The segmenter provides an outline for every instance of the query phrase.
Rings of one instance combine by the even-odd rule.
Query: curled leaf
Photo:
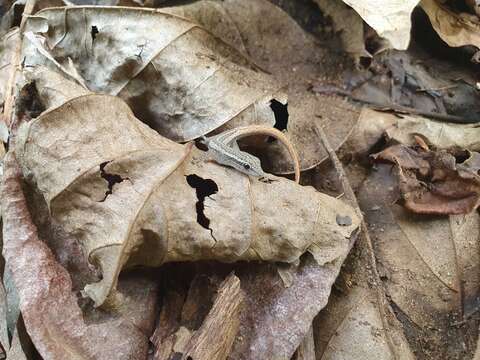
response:
[[[88,285],[84,291],[100,306],[114,290],[118,275],[122,268],[137,265],[158,266],[166,262],[214,259],[223,261],[256,260],[294,262],[306,251],[311,252],[320,265],[336,258],[348,248],[349,238],[358,226],[358,219],[351,208],[340,201],[317,192],[312,187],[302,187],[289,180],[277,178],[271,183],[265,183],[210,161],[205,152],[199,150],[191,144],[181,145],[164,138],[135,118],[126,104],[116,97],[90,94],[74,98],[57,107],[46,111],[20,128],[17,143],[17,152],[25,174],[31,176],[46,201],[52,216],[67,234],[77,239],[83,246],[90,262],[99,265],[103,274],[101,282]],[[348,216],[352,223],[344,226],[337,223],[337,215]]]
[[[343,0],[346,4],[350,6],[382,37],[388,39],[394,48],[400,50],[406,50],[409,44],[410,38],[411,21],[410,17],[413,10],[420,0],[390,0],[386,1],[378,0]]]
[[[438,34],[449,46],[454,47],[469,45],[473,45],[480,49],[480,34],[479,36],[480,22],[478,16],[464,12],[457,13],[448,7],[448,3],[436,0],[421,0],[421,6],[428,16],[433,27]]]
[[[4,251],[6,265],[11,271],[15,285],[19,292],[20,306],[27,330],[42,358],[55,359],[86,358],[91,359],[145,359],[148,345],[147,337],[142,331],[143,325],[126,320],[121,317],[112,321],[88,325],[84,322],[83,315],[77,303],[77,299],[71,290],[72,286],[70,277],[66,270],[56,262],[52,253],[45,243],[38,238],[37,230],[31,219],[20,183],[21,172],[14,155],[10,151],[5,158],[5,173],[2,191],[2,204]],[[149,314],[154,309],[145,303],[141,318]]]
[[[405,202],[405,207],[414,212],[428,214],[466,214],[477,208],[480,203],[480,177],[478,173],[480,169],[480,154],[475,152],[469,153],[466,160],[458,162],[454,155],[445,151],[431,151],[420,148],[416,149],[401,145],[394,145],[377,154],[373,155],[375,161],[392,163],[396,165],[398,173],[400,191]]]

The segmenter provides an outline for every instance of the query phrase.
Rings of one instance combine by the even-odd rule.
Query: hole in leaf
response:
[[[207,218],[204,212],[204,201],[206,197],[214,194],[218,192],[218,186],[213,180],[209,179],[204,179],[194,174],[186,176],[187,184],[196,190],[196,195],[198,200],[195,205],[197,214],[197,223],[206,229],[210,230],[211,234],[215,241],[216,241],[211,228],[209,227],[210,223],[210,219]]]
[[[272,110],[274,114],[275,120],[274,128],[278,129],[278,130],[282,131],[287,129],[288,120],[289,116],[288,109],[288,104],[289,103],[283,104],[275,99],[272,99],[270,103],[270,107]]]
[[[468,151],[464,151],[460,150],[453,154],[456,160],[457,165],[458,164],[462,164],[463,163],[470,158],[470,154]]]
[[[122,178],[120,175],[107,173],[105,170],[105,166],[112,161],[108,161],[100,164],[100,169],[101,177],[107,181],[108,185],[108,189],[105,193],[105,197],[99,202],[104,202],[108,196],[112,194],[114,185],[122,182],[125,180],[130,180],[127,178]]]
[[[91,26],[91,32],[92,42],[95,41],[96,37],[96,36],[99,32],[98,28],[96,27],[98,26]]]

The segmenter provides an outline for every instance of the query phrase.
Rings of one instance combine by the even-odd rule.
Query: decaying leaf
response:
[[[420,0],[390,0],[386,1],[378,0],[342,0],[356,11],[381,37],[388,39],[395,49],[404,50],[408,47],[410,39],[411,20],[410,17],[413,10]]]
[[[326,75],[321,64],[330,61],[323,53],[320,46],[281,10],[267,1],[221,2],[203,2],[154,12],[146,9],[87,7],[48,9],[29,19],[27,31],[35,32],[37,37],[46,37],[46,48],[53,59],[63,67],[74,67],[90,89],[120,96],[127,101],[138,118],[145,122],[165,136],[176,141],[187,141],[214,130],[223,130],[241,125],[262,124],[288,130],[289,136],[300,154],[302,169],[312,168],[326,158],[324,151],[307,129],[314,115],[325,115],[323,121],[335,147],[340,146],[352,129],[357,113],[352,107],[340,100],[326,102],[308,91],[309,81],[312,77]],[[262,155],[262,163],[267,171],[282,174],[293,172],[291,164],[285,160],[285,150],[275,142],[260,142],[248,143],[256,149],[256,155]],[[54,63],[37,51],[31,42],[26,41],[24,51],[27,55],[24,65],[43,64],[55,67]],[[254,60],[272,73],[278,81],[254,65],[249,58],[208,33],[198,22],[239,49],[245,49]],[[49,32],[45,34],[45,22],[41,23],[41,18],[48,19]],[[117,18],[122,18],[123,30],[118,29]],[[281,28],[272,33],[273,24],[282,24]],[[278,38],[282,38],[284,46],[279,46]],[[288,85],[288,110],[287,105],[286,85]],[[129,34],[128,40],[123,34]]]
[[[255,122],[273,125],[275,121],[269,102],[279,93],[282,85],[276,84],[270,76],[257,68],[240,53],[214,37],[194,22],[177,16],[147,9],[96,7],[48,8],[36,14],[36,18],[43,18],[46,22],[39,25],[29,19],[25,33],[34,32],[38,38],[44,36],[51,57],[66,69],[69,65],[69,59],[90,90],[119,96],[127,101],[136,115],[162,134],[176,141],[187,141],[209,132],[237,116],[256,117]],[[25,67],[38,64],[45,64],[55,67],[54,63],[36,50],[35,44],[27,41],[25,50]],[[279,95],[279,100],[284,102],[284,95]],[[47,25],[48,33],[44,32]]]
[[[421,6],[428,16],[433,27],[438,34],[449,46],[456,47],[468,45],[473,45],[480,49],[480,37],[479,33],[480,25],[480,21],[478,16],[464,12],[457,13],[448,7],[448,3],[436,0],[421,0]]]
[[[389,323],[387,319],[382,319],[382,314],[372,290],[363,286],[358,281],[365,279],[361,272],[366,270],[355,267],[357,275],[353,275],[355,281],[349,280],[343,292],[333,291],[328,304],[315,320],[314,325],[315,331],[317,359],[369,359],[388,360],[397,358],[414,360],[415,358],[401,329]],[[347,273],[340,277],[345,281]],[[351,270],[346,272],[351,275]]]
[[[396,165],[399,181],[399,188],[407,209],[417,213],[430,214],[466,214],[477,208],[480,203],[480,177],[478,172],[480,168],[480,154],[475,152],[468,153],[462,152],[433,151],[401,145],[394,145],[373,156],[376,162],[386,162]],[[455,155],[460,158],[456,159]]]
[[[275,128],[288,128],[288,134],[299,154],[302,170],[311,169],[327,158],[324,148],[319,144],[315,135],[311,130],[315,123],[321,124],[328,135],[334,148],[340,147],[350,134],[358,116],[356,108],[340,99],[314,94],[309,90],[313,79],[337,79],[339,68],[348,67],[344,58],[333,55],[311,35],[303,30],[296,21],[281,9],[266,0],[226,0],[224,1],[199,1],[192,4],[162,9],[164,11],[187,17],[199,23],[213,33],[236,48],[246,52],[250,58],[273,75],[281,83],[286,85],[285,91],[288,95],[288,107],[283,105],[283,99],[270,105],[275,114]],[[258,144],[247,144],[249,150],[258,156],[267,170],[277,174],[293,173],[284,148],[277,143],[273,142],[259,149]],[[221,128],[225,129],[244,124],[231,120]]]
[[[331,288],[338,274],[348,252],[348,250],[333,261],[320,266],[310,255],[303,259],[299,267],[293,272],[292,285],[286,289],[275,267],[270,265],[254,266],[249,265],[236,268],[236,273],[242,282],[242,288],[245,292],[246,308],[242,313],[240,330],[230,357],[234,359],[254,360],[259,359],[290,359],[310,329],[313,319],[326,304],[329,298]]]
[[[368,223],[370,232],[375,240],[375,248],[382,280],[399,319],[403,324],[408,341],[422,352],[418,356],[434,359],[461,358],[470,358],[475,348],[478,320],[471,316],[478,308],[478,292],[480,288],[478,239],[480,234],[480,219],[477,211],[465,215],[437,216],[412,214],[394,203],[398,190],[390,165],[380,164],[359,191],[360,202]]]
[[[401,116],[389,113],[377,111],[367,108],[363,108],[357,124],[354,131],[354,135],[349,139],[349,146],[355,153],[366,153],[385,136],[387,140],[410,146],[416,145],[416,136],[420,136],[426,144],[436,149],[450,149],[455,148],[473,151],[480,151],[480,127],[475,124],[456,124],[448,123],[432,120],[418,116],[408,115],[402,114]]]
[[[256,260],[294,262],[306,251],[312,253],[320,265],[332,261],[346,251],[352,234],[358,226],[358,220],[350,207],[335,199],[317,192],[312,188],[299,186],[289,180],[279,178],[271,184],[251,179],[237,171],[209,162],[206,153],[189,144],[181,145],[164,138],[135,118],[126,104],[117,97],[91,94],[77,97],[44,112],[37,118],[20,126],[17,142],[17,151],[24,173],[32,178],[47,203],[53,219],[61,225],[64,231],[82,244],[90,262],[100,266],[103,276],[102,282],[86,286],[85,291],[100,306],[112,292],[120,270],[125,266],[143,265],[154,266],[173,261],[193,261],[203,259],[214,259],[223,261]],[[337,224],[337,215],[347,216],[352,220],[349,225]]]
[[[6,158],[5,174],[2,191],[2,202],[4,253],[7,267],[11,270],[15,284],[19,292],[20,306],[27,330],[42,358],[53,359],[69,359],[73,358],[84,359],[98,358],[105,359],[146,359],[148,341],[146,335],[153,325],[153,318],[155,293],[150,285],[135,280],[142,292],[136,295],[140,303],[132,304],[132,295],[124,291],[124,301],[117,313],[121,315],[107,321],[92,322],[88,325],[84,322],[83,315],[77,303],[77,299],[71,291],[71,281],[67,271],[56,262],[49,248],[38,237],[36,229],[32,222],[20,184],[20,169],[13,154],[9,153]]]

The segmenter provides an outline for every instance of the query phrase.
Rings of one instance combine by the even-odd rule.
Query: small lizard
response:
[[[208,147],[209,153],[214,161],[220,164],[228,166],[248,175],[268,179],[268,175],[263,170],[258,158],[246,152],[240,150],[236,141],[247,136],[258,135],[263,135],[270,136],[280,141],[287,149],[293,161],[295,176],[295,181],[299,184],[300,170],[298,156],[290,140],[279,130],[267,126],[257,125],[241,127],[231,129],[211,137],[202,136],[203,143]]]

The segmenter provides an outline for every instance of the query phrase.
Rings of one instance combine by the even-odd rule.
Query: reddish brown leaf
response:
[[[129,304],[128,299],[134,297],[129,291],[124,292],[125,300],[118,312],[128,311],[129,320],[121,317],[98,324],[92,323],[88,325],[84,322],[83,315],[77,303],[77,297],[71,292],[72,284],[68,272],[56,262],[52,253],[45,243],[39,239],[36,228],[31,219],[20,183],[20,170],[13,154],[9,152],[5,158],[5,171],[2,192],[2,202],[4,253],[6,265],[11,272],[20,297],[20,306],[27,330],[40,354],[46,359],[146,359],[148,339],[145,333],[152,324],[146,319],[151,317],[152,305],[151,296],[143,295],[147,302],[140,305],[143,309],[142,314],[137,314]]]
[[[480,166],[480,154],[475,152],[466,152],[468,156],[467,160],[461,162],[463,154],[458,152],[450,151],[430,151],[421,147],[417,149],[403,145],[394,145],[373,156],[374,161],[392,163],[396,165],[400,191],[404,201],[404,206],[413,212],[427,214],[463,214],[471,212],[478,207],[480,199],[480,177],[478,173]],[[455,159],[456,154],[460,160]]]

